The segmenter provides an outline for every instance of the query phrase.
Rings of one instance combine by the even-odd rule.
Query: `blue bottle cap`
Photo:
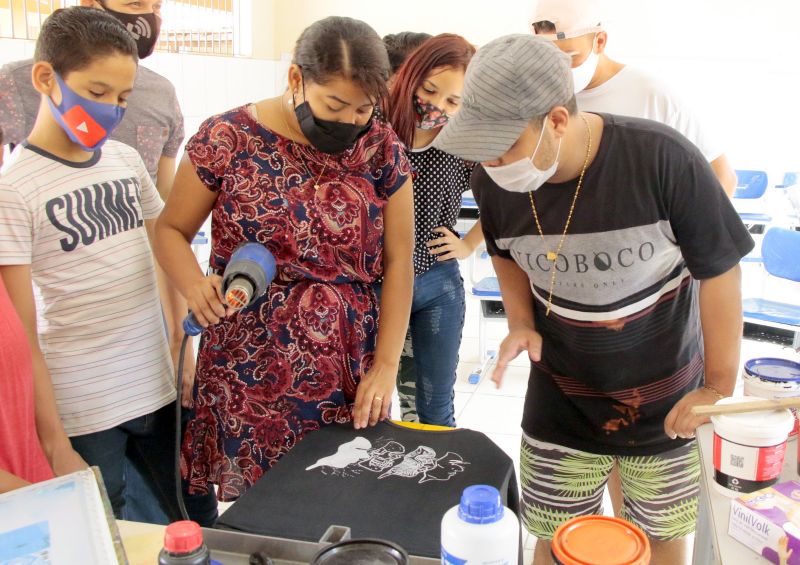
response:
[[[488,485],[474,485],[464,489],[459,506],[458,515],[460,519],[468,523],[479,524],[484,524],[493,523],[501,520],[504,514],[504,508],[499,492],[495,487]]]

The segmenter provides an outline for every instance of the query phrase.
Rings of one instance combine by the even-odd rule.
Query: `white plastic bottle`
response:
[[[516,515],[502,504],[499,492],[495,487],[487,485],[473,485],[464,490],[459,505],[453,507],[444,514],[441,525],[441,561],[443,565],[514,565],[518,563],[520,552],[520,527]]]

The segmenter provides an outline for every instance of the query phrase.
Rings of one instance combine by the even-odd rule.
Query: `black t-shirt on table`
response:
[[[474,484],[489,484],[499,489],[505,505],[518,513],[518,491],[512,460],[482,433],[461,429],[449,431],[422,431],[382,422],[371,428],[356,431],[351,424],[329,426],[309,434],[224,513],[217,522],[219,526],[258,534],[317,542],[331,525],[349,526],[353,538],[381,538],[397,543],[413,555],[438,557],[440,553],[440,525],[443,514],[459,502],[464,488]]]
[[[596,158],[587,170],[565,241],[554,266],[545,256],[557,248],[578,181],[544,185],[533,193],[544,236],[544,243],[535,225],[528,194],[513,193],[497,186],[481,167],[477,167],[470,182],[477,200],[489,253],[515,261],[530,277],[534,295],[535,325],[543,340],[542,360],[532,366],[523,419],[523,429],[534,438],[589,452],[626,455],[645,455],[671,450],[686,441],[669,439],[663,431],[664,419],[677,401],[702,383],[703,355],[697,280],[718,276],[732,268],[753,248],[753,241],[705,159],[687,139],[667,126],[648,120],[601,114],[605,125]],[[557,270],[550,315],[545,317],[552,267]]]

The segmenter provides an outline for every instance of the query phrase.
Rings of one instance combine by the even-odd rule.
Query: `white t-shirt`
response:
[[[578,106],[581,111],[600,112],[654,120],[670,126],[680,132],[697,146],[708,161],[713,161],[723,154],[722,149],[703,131],[698,119],[688,108],[664,83],[640,70],[626,65],[623,69],[606,82],[595,88],[583,90],[576,95]]]
[[[0,265],[31,264],[32,278],[41,292],[39,339],[52,379],[58,407],[67,434],[73,436],[102,431],[161,408],[175,399],[171,362],[156,282],[154,262],[143,220],[156,218],[164,206],[136,150],[116,141],[108,141],[88,163],[70,163],[24,142],[14,150],[0,177]]]

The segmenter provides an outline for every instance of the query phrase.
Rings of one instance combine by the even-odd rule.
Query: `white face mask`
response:
[[[582,91],[588,86],[595,74],[599,61],[599,55],[594,52],[594,45],[593,43],[592,50],[586,60],[579,66],[571,69],[574,86],[574,93],[576,94]]]
[[[553,176],[557,169],[561,143],[560,138],[556,156],[552,165],[547,170],[540,170],[532,163],[543,138],[546,127],[546,121],[542,127],[539,139],[533,153],[529,159],[522,159],[509,164],[495,167],[483,167],[487,174],[497,185],[506,190],[514,192],[524,193],[537,190]]]

